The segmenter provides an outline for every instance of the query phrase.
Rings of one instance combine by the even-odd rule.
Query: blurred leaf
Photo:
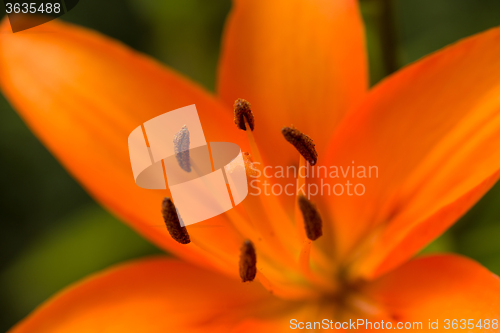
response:
[[[500,242],[498,241],[500,233],[500,223],[495,220],[496,224],[488,224],[472,229],[467,232],[462,234],[459,238],[461,249],[464,254],[473,258],[475,258],[492,271],[500,275]]]
[[[500,244],[499,240],[500,236],[500,181],[450,230],[456,240],[457,246],[457,251],[478,261],[497,275],[500,275]]]
[[[424,249],[420,253],[420,255],[424,255],[438,253],[451,253],[456,251],[456,246],[454,238],[451,233],[446,233],[442,235],[442,236],[435,240]]]
[[[185,0],[181,1],[175,0],[166,0],[162,1],[152,0],[130,0],[139,13],[152,27],[152,33],[145,37],[150,41],[151,49],[147,52],[161,61],[194,80],[200,83],[210,90],[214,90],[215,77],[221,39],[224,23],[231,6],[231,0]]]
[[[381,7],[378,1],[373,1],[362,1],[360,2],[363,19],[365,26],[365,31],[369,65],[370,84],[374,85],[386,76],[383,58],[384,54],[381,45],[381,38],[379,29],[381,16]]]
[[[500,25],[500,1],[496,0],[394,0],[400,43],[401,56],[404,64],[412,62],[424,56],[460,39]]]
[[[3,255],[0,259],[0,265],[5,265],[11,257],[16,256],[23,247],[62,217],[92,201],[80,186],[63,168],[30,131],[17,114],[10,107],[4,98],[0,95],[0,162],[3,177],[0,177],[0,216],[1,226],[0,233],[0,251]]]
[[[18,321],[38,305],[55,293],[66,286],[92,273],[108,267],[113,264],[145,255],[161,252],[122,223],[118,221],[98,206],[93,205],[78,212],[66,219],[64,223],[43,235],[28,248],[6,269],[0,274],[0,292],[4,301],[8,304],[8,308],[1,311],[11,311],[11,317]]]
[[[145,36],[151,35],[151,28],[147,21],[142,19],[137,15],[137,11],[133,7],[130,0],[87,0],[80,1],[77,7],[66,14],[61,19],[96,30],[106,35],[121,41],[131,47],[144,52],[146,48],[147,44]]]
[[[461,254],[477,261],[494,273],[500,276],[500,243],[498,240],[500,236],[500,181],[474,206],[474,207],[451,228],[420,253],[424,254],[431,253],[452,252]]]

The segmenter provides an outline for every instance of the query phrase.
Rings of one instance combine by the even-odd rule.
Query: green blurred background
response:
[[[30,132],[5,100],[0,95],[0,164],[3,176],[0,180],[0,330],[5,331],[47,298],[68,284],[117,262],[160,252],[98,206],[67,173]],[[62,18],[98,30],[158,59],[213,90],[215,73],[224,21],[231,7],[230,0],[82,0],[75,9]],[[361,0],[363,15],[366,23],[372,80],[373,85],[392,71],[459,39],[500,25],[500,0]],[[477,260],[494,272],[500,275],[500,185],[497,185],[488,195],[448,232],[427,248],[425,252],[447,251],[461,253]]]

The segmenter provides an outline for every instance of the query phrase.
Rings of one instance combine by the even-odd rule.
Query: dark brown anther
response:
[[[173,203],[170,198],[166,197],[162,203],[162,214],[168,231],[171,237],[176,241],[181,244],[186,244],[190,243],[190,238],[188,233],[186,227],[181,226],[181,225],[177,211]]]
[[[241,248],[239,264],[239,272],[242,282],[253,281],[255,278],[257,272],[256,263],[256,254],[255,249],[253,244],[250,240],[246,240]]]
[[[255,122],[253,114],[251,110],[251,106],[249,102],[243,99],[237,99],[234,104],[234,121],[238,128],[246,131],[245,120],[248,124],[251,130],[253,131]]]
[[[187,172],[191,172],[191,168],[189,148],[190,144],[190,137],[189,130],[185,124],[175,135],[173,140],[174,146],[174,152],[179,165],[183,170]]]
[[[320,215],[315,205],[304,196],[299,194],[298,201],[299,207],[302,213],[304,221],[306,234],[308,238],[313,241],[319,238],[322,234],[322,220]]]
[[[317,159],[318,155],[315,148],[315,145],[312,139],[298,130],[293,126],[287,127],[283,127],[281,131],[286,140],[293,145],[304,158],[307,161],[313,166],[317,163]]]

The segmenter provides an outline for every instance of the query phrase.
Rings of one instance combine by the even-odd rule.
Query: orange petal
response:
[[[359,109],[342,124],[330,147],[328,164],[342,167],[362,166],[367,169],[373,165],[372,178],[347,177],[351,183],[365,185],[365,195],[331,197],[329,206],[335,225],[340,251],[345,255],[363,240],[365,247],[356,249],[350,259],[357,259],[359,273],[371,278],[387,256],[400,251],[396,261],[385,263],[387,269],[401,263],[444,231],[474,204],[498,179],[500,167],[500,38],[500,29],[494,29],[462,41],[408,67],[381,83],[371,91]],[[344,184],[347,179],[333,179]]]
[[[394,271],[374,282],[370,289],[377,301],[386,308],[393,321],[412,322],[419,321],[423,323],[423,331],[428,331],[429,318],[432,322],[439,321],[439,329],[432,332],[445,332],[454,331],[452,329],[445,330],[445,319],[457,319],[459,325],[461,319],[470,320],[476,325],[480,319],[484,329],[477,328],[471,329],[458,329],[464,332],[498,332],[491,325],[492,319],[500,320],[500,279],[479,264],[467,258],[451,255],[441,255],[416,259],[400,267]],[[490,329],[485,329],[484,324],[487,318],[490,323]]]
[[[238,98],[243,98],[251,102],[256,121],[254,133],[266,160],[271,165],[284,166],[298,163],[298,154],[283,138],[280,131],[283,126],[293,125],[314,139],[318,149],[321,163],[322,151],[340,119],[363,97],[367,89],[367,66],[363,26],[356,0],[314,0],[310,1],[294,0],[239,0],[233,2],[233,7],[225,32],[219,73],[218,92],[227,105],[231,105]]]
[[[311,302],[300,305],[294,304],[295,305],[290,304],[288,311],[283,311],[272,316],[267,316],[260,318],[252,318],[246,319],[239,323],[230,333],[253,333],[257,332],[262,333],[270,333],[289,332],[295,330],[303,331],[302,330],[307,328],[307,322],[319,322],[335,313],[335,308],[329,305],[314,303]],[[329,313],[323,318],[319,313],[320,310],[327,310],[321,313]]]
[[[71,25],[54,21],[33,29],[13,34],[8,31],[8,21],[4,21],[0,42],[0,84],[4,94],[39,138],[60,161],[94,197],[124,219],[139,232],[160,246],[193,259],[194,245],[180,246],[169,237],[162,220],[160,211],[162,199],[169,192],[142,189],[135,185],[128,153],[128,136],[132,130],[151,118],[172,110],[195,103],[198,109],[207,140],[240,142],[240,138],[245,139],[245,133],[239,133],[233,124],[231,110],[222,106],[200,88],[150,59],[119,43],[97,33]],[[216,223],[222,227],[200,230],[205,241],[217,247],[219,253],[236,253],[241,243],[233,237],[234,232],[222,216]]]
[[[434,214],[428,217],[417,225],[413,226],[408,217],[403,215],[403,220],[396,220],[385,230],[380,239],[376,244],[371,253],[360,265],[368,277],[372,277],[379,276],[391,270],[407,260],[426,245],[433,239],[437,238],[440,235],[452,224],[456,221],[493,186],[500,176],[500,170],[492,175],[450,204],[442,207]]]
[[[180,262],[160,257],[152,259],[146,259],[120,266],[93,276],[67,289],[54,297],[13,328],[11,333],[35,332],[73,332],[227,332],[245,318],[258,317],[257,311],[272,313],[274,308],[282,308],[283,303],[275,299],[257,283],[244,283]]]

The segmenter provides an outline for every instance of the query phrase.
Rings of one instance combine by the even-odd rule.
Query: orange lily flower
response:
[[[359,319],[394,323],[421,322],[426,332],[429,321],[439,320],[439,331],[445,331],[445,319],[483,321],[473,332],[497,331],[494,322],[500,320],[500,279],[472,260],[455,255],[438,255],[411,259],[420,249],[440,235],[483,196],[500,176],[500,28],[473,36],[408,66],[368,91],[363,27],[356,1],[235,0],[225,32],[216,97],[169,69],[98,33],[56,21],[13,35],[4,20],[0,40],[0,86],[8,99],[35,133],[91,195],[147,239],[182,259],[152,258],[126,264],[88,278],[55,296],[11,330],[17,332],[278,332],[325,319],[342,322]],[[250,196],[239,207],[215,218],[187,227],[191,243],[183,246],[173,240],[162,223],[160,209],[165,191],[143,190],[133,182],[127,145],[128,134],[137,126],[159,114],[196,103],[208,141],[234,141],[270,166],[299,165],[299,153],[282,137],[281,128],[292,124],[315,140],[319,166],[378,166],[379,177],[363,179],[365,195],[320,195],[304,202],[310,211],[321,215],[323,235],[313,242],[304,236],[308,220],[296,207],[297,197]],[[242,284],[238,275],[241,245],[251,239],[257,254],[256,281]],[[252,103],[256,131],[240,131],[232,122],[233,102],[241,96]],[[298,183],[315,183],[315,179],[299,178]],[[371,331],[363,325],[358,331]]]

